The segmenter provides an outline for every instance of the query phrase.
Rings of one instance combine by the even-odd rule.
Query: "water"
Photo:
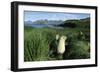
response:
[[[47,27],[46,25],[40,24],[31,24],[33,25],[29,25],[36,28],[40,28]]]
[[[54,26],[54,25],[42,24],[28,24],[24,26],[30,26],[36,28],[46,28],[44,27],[52,28],[63,29],[63,27]]]

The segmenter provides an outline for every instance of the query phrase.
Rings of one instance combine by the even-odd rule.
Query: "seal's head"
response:
[[[67,36],[61,36],[61,39],[66,40],[67,38]]]

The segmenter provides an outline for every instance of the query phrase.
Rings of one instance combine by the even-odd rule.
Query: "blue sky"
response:
[[[63,20],[76,19],[81,19],[85,18],[90,17],[90,14],[85,13],[87,14],[83,13],[71,13],[57,12],[47,12],[33,11],[24,11],[24,21],[30,21],[43,20],[47,19],[48,20]]]

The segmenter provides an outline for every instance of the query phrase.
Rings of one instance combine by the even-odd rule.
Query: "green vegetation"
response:
[[[47,28],[36,28],[25,26],[24,29],[24,61],[42,61],[55,60],[59,60],[58,55],[56,51],[57,49],[57,45],[58,41],[56,41],[56,35],[59,34],[60,36],[63,35],[67,36],[68,38],[66,41],[66,50],[64,54],[63,55],[63,60],[72,59],[85,59],[90,58],[90,45],[89,47],[90,43],[89,45],[90,39],[90,29],[88,28],[83,27],[79,28],[80,27],[70,28],[59,29]]]

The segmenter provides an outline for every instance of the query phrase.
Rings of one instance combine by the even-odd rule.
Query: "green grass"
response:
[[[58,54],[56,53],[57,45],[57,41],[55,39],[56,34],[57,34],[61,35],[59,36],[64,35],[68,37],[68,41],[67,39],[66,42],[68,45],[66,46],[66,50],[63,56],[63,59],[85,59],[90,57],[90,51],[89,51],[90,49],[88,45],[90,37],[89,38],[90,34],[89,36],[90,31],[88,29],[78,28],[70,28],[60,29],[44,28],[38,28],[26,27],[25,25],[24,32],[24,61],[43,61],[54,60],[58,60],[59,58],[58,59]],[[80,30],[81,31],[85,34],[81,37],[79,34]],[[83,37],[85,38],[82,38]]]

